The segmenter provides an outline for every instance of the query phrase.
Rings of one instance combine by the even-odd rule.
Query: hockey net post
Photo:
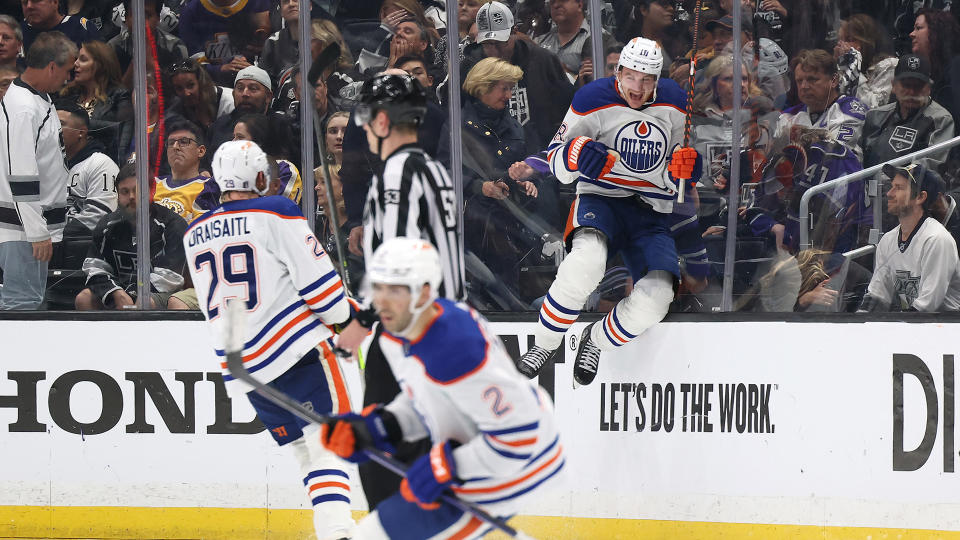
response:
[[[244,344],[244,333],[246,314],[245,301],[236,299],[228,300],[223,315],[225,325],[224,346],[227,368],[232,376],[250,385],[253,390],[268,400],[308,422],[320,425],[329,421],[331,417],[306,408],[290,396],[256,379],[245,367],[242,355]],[[503,520],[493,516],[477,506],[445,492],[441,496],[439,500],[475,517],[513,538],[524,540],[534,540],[530,536],[510,526]],[[363,451],[375,462],[392,472],[402,477],[406,477],[406,465],[397,460],[387,453],[375,448],[367,448]]]

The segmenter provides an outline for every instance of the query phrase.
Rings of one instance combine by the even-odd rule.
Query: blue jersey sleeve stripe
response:
[[[511,459],[522,460],[527,461],[531,456],[531,454],[519,454],[505,451],[498,448],[492,445],[488,437],[484,436],[483,439],[487,446],[492,450],[498,454],[504,457]]]
[[[539,422],[534,422],[532,423],[513,427],[494,430],[480,430],[485,434],[496,436],[535,430],[539,428]]]
[[[562,470],[565,464],[565,459],[562,459],[557,467],[549,474],[541,478],[534,483],[523,489],[506,496],[494,499],[470,501],[479,504],[491,504],[501,502],[515,498],[525,494],[541,485],[544,482],[548,480]]]
[[[321,321],[315,318],[314,320],[300,329],[292,335],[279,347],[270,355],[265,359],[253,366],[247,368],[248,372],[253,373],[267,366],[283,353],[286,349],[301,338],[305,334],[320,325]],[[225,381],[227,377],[225,374]]]
[[[244,344],[244,350],[251,348],[257,344],[266,334],[284,318],[299,307],[305,305],[304,300],[298,300],[280,312],[264,325],[262,329],[250,340]],[[224,350],[219,349],[215,349],[216,356],[224,356]]]
[[[323,306],[319,308],[311,308],[315,313],[319,313],[321,314],[332,308],[336,304],[345,297],[345,292],[340,292],[335,298]]]
[[[336,270],[332,270],[320,278],[314,282],[300,290],[299,292],[301,296],[305,296],[320,287],[337,274]]]

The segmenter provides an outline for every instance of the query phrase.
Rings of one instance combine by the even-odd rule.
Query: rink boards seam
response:
[[[0,506],[0,538],[88,538],[117,539],[121,538],[241,540],[250,539],[304,539],[312,537],[312,514],[309,510],[212,508],[81,507],[33,506]],[[960,532],[883,528],[699,522],[593,518],[518,516],[509,523],[538,539],[632,539],[641,537],[652,540],[684,539],[691,540],[778,538],[832,540],[850,539],[879,540],[919,540],[960,539]],[[492,534],[485,538],[502,539],[504,535]],[[354,517],[358,519],[366,513],[354,511]]]

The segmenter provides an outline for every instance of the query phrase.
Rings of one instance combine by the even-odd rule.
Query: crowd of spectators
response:
[[[894,189],[899,167],[824,191],[810,199],[810,230],[801,232],[801,197],[810,188],[953,138],[960,108],[960,26],[948,0],[600,0],[601,12],[591,13],[586,0],[376,0],[362,3],[300,0],[145,0],[147,35],[147,129],[152,191],[153,308],[196,308],[175,231],[220,203],[208,162],[221,143],[238,138],[256,141],[271,158],[271,193],[301,202],[304,188],[317,190],[317,235],[334,257],[341,242],[353,285],[364,272],[359,242],[366,188],[381,164],[351,114],[362,81],[385,71],[399,70],[415,77],[428,92],[428,112],[418,131],[425,150],[450,168],[450,130],[461,133],[462,212],[470,301],[483,310],[536,310],[562,257],[565,223],[575,190],[552,177],[542,154],[558,130],[575,92],[594,79],[591,20],[600,19],[601,77],[614,76],[622,44],[637,35],[658,41],[665,57],[662,75],[690,91],[691,143],[704,161],[694,200],[711,267],[707,287],[681,289],[674,310],[713,312],[719,307],[728,242],[734,242],[734,309],[764,311],[876,309],[953,310],[956,302],[930,302],[923,289],[958,273],[956,267],[925,271],[918,283],[896,281],[897,299],[866,292],[873,277],[900,275],[891,257],[845,256],[899,227],[919,228],[904,212],[942,223],[956,246],[960,227],[955,191],[960,185],[960,150],[947,149],[916,160],[924,175],[911,190]],[[68,208],[62,241],[55,242],[49,269],[67,277],[48,282],[47,308],[119,309],[136,301],[136,259],[128,250],[136,208],[131,196],[135,141],[133,41],[130,0],[4,0],[0,2],[0,96],[24,70],[30,45],[44,32],[59,31],[78,47],[68,82],[51,95],[62,129]],[[301,141],[301,55],[324,60],[325,70],[309,73],[317,140]],[[620,261],[612,260],[589,308],[604,309],[629,292],[633,282]],[[300,50],[299,16],[305,5],[310,7],[309,49]],[[741,15],[741,64],[735,63],[734,11]],[[460,80],[450,80],[448,53],[454,46],[460,59]],[[301,169],[314,167],[315,186],[303,186]],[[450,86],[460,89],[459,111],[450,110]],[[313,145],[314,163],[301,163],[302,145]],[[446,9],[456,9],[457,33],[446,26]],[[735,135],[740,137],[740,156],[731,155]],[[942,265],[959,265],[956,257],[939,257]],[[731,209],[732,185],[740,186]]]

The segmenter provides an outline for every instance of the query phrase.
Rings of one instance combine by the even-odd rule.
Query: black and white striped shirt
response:
[[[368,260],[380,244],[391,238],[401,236],[420,238],[429,242],[438,249],[442,266],[442,281],[438,292],[439,296],[454,300],[463,300],[465,296],[463,253],[457,231],[457,202],[453,185],[443,166],[415,145],[403,145],[385,160],[382,174],[373,178],[365,204],[363,245],[364,255]]]

